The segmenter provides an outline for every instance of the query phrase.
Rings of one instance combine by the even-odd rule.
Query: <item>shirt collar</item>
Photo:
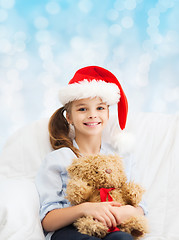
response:
[[[73,146],[79,150],[78,144],[76,142],[74,138],[73,140]],[[104,145],[102,140],[101,143],[100,152],[98,153],[102,153],[104,150]]]

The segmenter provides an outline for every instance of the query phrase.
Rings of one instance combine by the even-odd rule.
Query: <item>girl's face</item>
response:
[[[96,135],[101,135],[102,132],[108,121],[109,117],[109,109],[107,104],[103,102],[102,101],[99,97],[95,97],[97,98],[88,98],[82,99],[75,101],[73,101],[71,105],[71,109],[70,113],[67,113],[67,118],[68,122],[74,125],[75,131],[76,136],[80,134],[89,136]]]

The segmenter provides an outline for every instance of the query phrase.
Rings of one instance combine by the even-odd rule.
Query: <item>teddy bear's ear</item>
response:
[[[78,174],[77,173],[79,170],[79,161],[76,159],[74,159],[71,165],[68,167],[67,168],[68,173],[70,177],[74,176],[75,174],[77,177]]]
[[[113,161],[113,167],[115,163],[115,167],[118,172],[120,177],[118,179],[121,184],[121,182],[125,182],[127,181],[127,177],[125,173],[125,169],[124,167],[123,160],[120,156],[116,154],[117,155],[114,155],[110,156],[112,163]]]
[[[73,176],[76,168],[74,165],[72,165],[68,167],[67,170],[70,177]]]
[[[68,173],[70,177],[75,177],[73,176],[80,178],[85,175],[84,174],[84,173],[89,167],[91,165],[89,164],[94,162],[95,156],[91,155],[87,155],[89,156],[84,156],[77,158],[73,159],[72,163],[71,164],[67,169]]]

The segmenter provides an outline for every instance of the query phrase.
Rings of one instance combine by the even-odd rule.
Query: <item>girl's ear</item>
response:
[[[72,121],[69,113],[67,111],[66,114],[66,118],[69,124],[72,124]]]

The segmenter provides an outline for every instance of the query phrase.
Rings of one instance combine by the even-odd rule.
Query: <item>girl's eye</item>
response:
[[[86,111],[86,108],[81,108],[77,111]]]
[[[98,107],[97,110],[104,110],[104,107]]]

